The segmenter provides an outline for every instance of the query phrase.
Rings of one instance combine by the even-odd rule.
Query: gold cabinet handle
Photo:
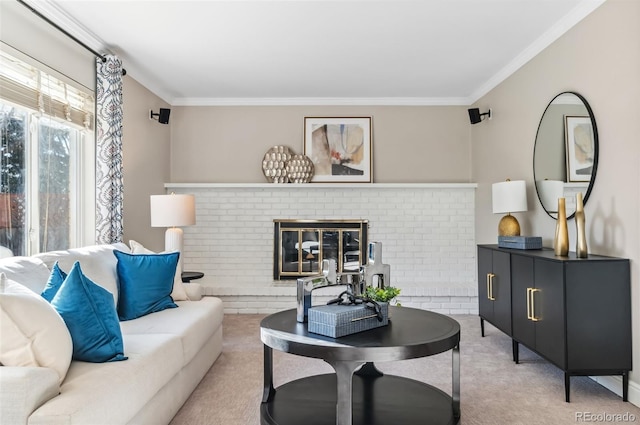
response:
[[[491,273],[487,273],[486,278],[486,285],[487,299],[491,300],[491,286],[490,279]]]
[[[532,320],[531,296],[532,290],[534,288],[526,288],[526,298],[527,314],[527,318],[528,320]]]
[[[540,291],[539,289],[531,288],[530,294],[531,300],[531,318],[529,318],[533,321],[539,321],[540,319],[536,317],[535,312],[535,293]]]
[[[495,300],[495,298],[493,294],[493,279],[496,275],[492,273],[488,273],[487,276],[487,296],[489,300]]]

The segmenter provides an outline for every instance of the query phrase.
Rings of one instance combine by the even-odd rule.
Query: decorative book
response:
[[[364,331],[386,325],[388,324],[388,303],[379,303],[382,313],[383,320],[379,321],[374,310],[363,305],[323,305],[311,307],[308,311],[308,332],[315,333],[335,338]]]
[[[542,249],[542,238],[537,236],[498,236],[498,246],[502,248],[506,248],[521,249],[525,250],[528,249]]]

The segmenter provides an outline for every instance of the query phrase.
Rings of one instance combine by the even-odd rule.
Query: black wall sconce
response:
[[[479,112],[479,108],[470,108],[472,109],[468,109],[469,116],[471,125],[472,124],[476,124],[484,120],[483,116],[488,116],[489,119],[491,119],[491,110],[490,108],[488,112],[482,113]]]
[[[168,124],[169,122],[169,118],[171,110],[166,108],[160,108],[159,113],[154,113],[151,109],[150,112],[150,119],[154,119],[154,117],[158,117],[157,120],[162,124]]]

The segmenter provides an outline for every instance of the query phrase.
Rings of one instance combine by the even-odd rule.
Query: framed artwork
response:
[[[372,182],[372,136],[371,117],[304,117],[304,154],[312,160],[314,167],[314,174],[312,182],[334,182],[338,183],[359,182]]]
[[[595,147],[593,130],[591,120],[589,116],[565,116],[565,134],[567,177],[567,182],[589,182],[593,171]]]

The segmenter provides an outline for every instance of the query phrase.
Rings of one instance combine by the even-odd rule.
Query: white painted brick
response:
[[[450,298],[450,302],[453,304],[454,303],[465,303],[469,301],[469,297],[465,297],[455,296]]]
[[[264,303],[257,310],[283,308],[295,302],[295,287],[276,287],[272,278],[273,234],[273,218],[335,219],[352,218],[369,219],[369,240],[383,242],[383,261],[391,265],[392,284],[406,288],[402,302],[440,305],[442,309],[477,311],[477,282],[474,209],[475,188],[369,188],[365,189],[336,187],[312,189],[293,185],[289,188],[195,188],[173,189],[177,192],[196,193],[197,225],[184,228],[184,269],[202,271],[206,275],[201,281],[207,295],[220,296],[225,304],[225,311],[248,312],[256,309],[240,307],[242,302]],[[234,307],[226,302],[241,303]]]

